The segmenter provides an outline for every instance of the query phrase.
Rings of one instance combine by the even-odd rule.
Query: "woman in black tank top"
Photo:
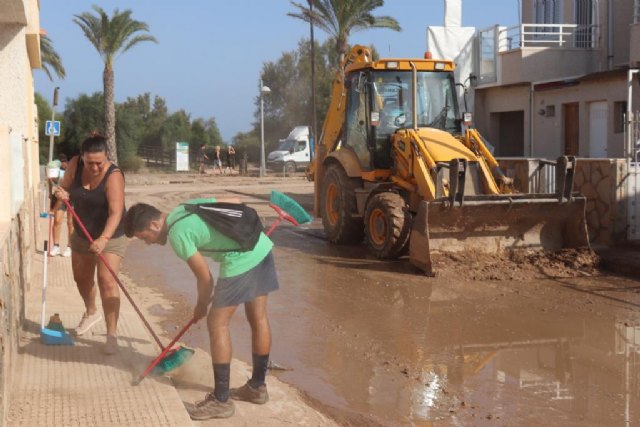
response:
[[[112,354],[118,351],[116,332],[120,306],[119,289],[115,280],[103,263],[98,261],[96,254],[102,254],[117,275],[127,243],[122,224],[125,211],[124,198],[124,176],[119,167],[109,161],[105,139],[101,136],[91,136],[83,142],[81,155],[73,158],[70,162],[62,181],[55,194],[60,199],[69,199],[79,217],[94,241],[90,243],[74,219],[75,230],[71,238],[72,260],[73,274],[80,294],[83,299],[86,310],[76,330],[76,335],[81,335],[89,331],[103,316],[97,311],[96,300],[97,291],[94,282],[94,277],[97,269],[98,284],[106,323],[107,339],[103,350],[105,354]]]

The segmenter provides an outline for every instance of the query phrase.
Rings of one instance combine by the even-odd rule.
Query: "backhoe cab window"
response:
[[[376,134],[378,138],[389,135],[400,128],[409,128],[413,126],[412,104],[413,100],[412,71],[384,71],[373,73],[372,126],[376,127]],[[450,73],[436,72],[417,72],[416,102],[418,127],[431,127],[453,132],[459,132],[459,127],[457,116],[457,106],[454,99],[454,86]]]
[[[368,136],[367,105],[367,92],[365,83],[367,76],[363,73],[356,73],[347,77],[347,88],[348,86],[345,132],[344,145],[353,149],[359,160],[361,167],[365,170],[371,170],[371,157],[367,141]]]

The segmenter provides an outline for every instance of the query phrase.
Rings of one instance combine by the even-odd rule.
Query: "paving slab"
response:
[[[38,252],[34,264],[36,273],[25,296],[25,323],[22,331],[11,392],[8,419],[9,426],[166,426],[184,426],[193,425],[176,390],[167,378],[151,378],[134,387],[132,382],[159,351],[151,336],[125,297],[121,295],[121,312],[118,328],[120,352],[110,357],[101,353],[106,334],[104,320],[95,326],[92,334],[76,338],[74,346],[46,345],[40,341],[41,292],[43,253]],[[72,277],[71,258],[49,257],[46,300],[46,323],[52,314],[59,313],[65,328],[70,329],[76,326],[85,309]]]

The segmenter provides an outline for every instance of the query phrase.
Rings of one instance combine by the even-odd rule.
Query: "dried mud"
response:
[[[515,251],[503,254],[493,255],[466,252],[439,254],[432,255],[436,276],[462,278],[470,280],[484,280],[501,281],[524,280],[547,278],[567,278],[599,275],[601,262],[599,257],[593,250],[585,248],[583,249],[565,249],[555,252],[547,252]]]

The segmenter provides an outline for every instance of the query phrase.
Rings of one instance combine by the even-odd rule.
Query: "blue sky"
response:
[[[180,2],[161,0],[99,0],[93,1],[67,0],[40,0],[40,25],[51,37],[67,71],[66,80],[50,82],[43,71],[35,71],[36,90],[50,101],[55,86],[59,86],[62,107],[66,99],[102,90],[102,63],[96,51],[73,21],[73,15],[92,10],[91,5],[97,4],[111,14],[114,9],[132,9],[134,19],[146,22],[159,44],[143,43],[118,57],[115,63],[115,97],[118,102],[145,92],[165,98],[170,112],[184,108],[194,118],[215,117],[224,139],[228,142],[238,132],[250,130],[255,109],[254,102],[258,92],[260,70],[264,62],[277,60],[283,52],[295,50],[299,41],[309,36],[309,24],[286,16],[293,10],[289,0],[184,0]],[[350,43],[374,44],[382,56],[407,57],[421,57],[426,49],[426,26],[443,26],[445,0],[386,0],[384,7],[377,10],[375,15],[391,15],[399,21],[403,31],[398,33],[388,30],[370,30],[351,34]],[[518,24],[518,0],[463,0],[463,25],[483,28],[496,24],[510,26]],[[326,34],[316,28],[315,36],[320,41],[326,40]]]

